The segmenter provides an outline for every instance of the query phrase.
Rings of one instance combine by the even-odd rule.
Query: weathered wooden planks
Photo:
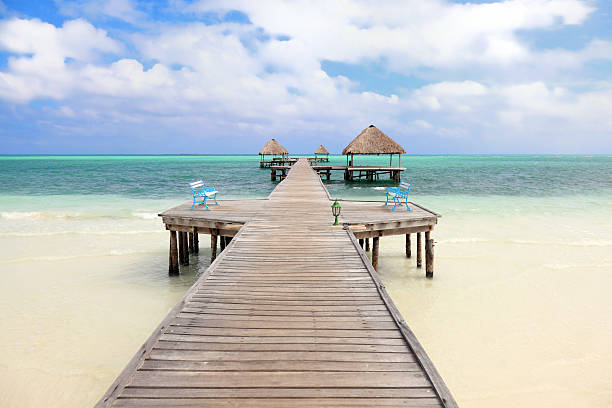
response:
[[[304,161],[299,161],[266,200],[259,200],[258,211],[250,215],[234,238],[166,318],[99,402],[98,407],[140,407],[149,406],[198,407],[215,406],[276,407],[457,406],[428,358],[399,315],[377,279],[368,259],[350,230],[332,226],[329,195],[318,177]],[[221,234],[220,226],[208,220],[210,233]],[[378,237],[373,244],[378,251]]]

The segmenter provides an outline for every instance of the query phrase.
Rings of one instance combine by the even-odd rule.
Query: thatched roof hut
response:
[[[346,146],[342,152],[343,155],[366,154],[364,155],[379,154],[402,154],[407,152],[402,147],[388,136],[373,125],[366,128],[354,139]]]
[[[314,153],[316,155],[329,155],[329,153],[327,149],[322,145],[320,145],[316,150]]]
[[[263,146],[259,153],[259,155],[287,155],[290,153],[274,139],[271,139]]]
[[[345,147],[342,152],[343,155],[347,155],[347,166],[353,166],[353,155],[372,155],[389,154],[390,156],[389,166],[392,166],[392,159],[394,154],[398,154],[399,162],[401,165],[401,154],[407,153],[406,152],[403,147],[398,144],[387,135],[373,125],[366,128]]]

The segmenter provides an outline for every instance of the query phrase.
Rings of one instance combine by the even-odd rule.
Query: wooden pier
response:
[[[342,171],[344,175],[344,180],[350,181],[361,180],[374,181],[378,180],[383,176],[388,175],[390,179],[399,182],[401,178],[401,173],[407,168],[398,166],[349,166],[321,164],[312,163],[312,168],[323,178],[330,180],[332,171]],[[293,164],[278,164],[269,166],[271,170],[271,180],[274,181],[278,179],[283,180],[287,175]]]
[[[305,161],[300,159],[267,199],[224,201],[210,211],[198,210],[190,211],[183,205],[160,214],[171,236],[170,271],[177,252],[195,251],[198,233],[209,233],[216,252],[218,241],[225,241],[225,248],[152,334],[95,407],[272,407],[457,407],[456,403],[428,357],[392,302],[359,241],[373,239],[373,252],[381,236],[426,232],[427,240],[439,215],[413,204],[413,211],[393,212],[376,202],[342,202],[341,226],[331,226],[330,196],[318,176]]]
[[[260,168],[263,168],[275,166],[282,166],[287,165],[291,166],[299,160],[296,158],[274,158],[270,160],[261,160],[260,163]]]

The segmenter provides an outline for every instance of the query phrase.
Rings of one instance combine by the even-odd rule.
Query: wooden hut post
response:
[[[199,253],[199,234],[197,231],[197,227],[194,227],[193,239],[194,247],[194,251],[196,254]]]
[[[415,235],[417,235],[417,266],[419,269],[422,265],[422,251],[421,236],[421,232],[419,232]]]
[[[191,255],[192,254],[195,252],[194,247],[194,236],[192,232],[191,232],[189,233],[188,234],[188,251]]]
[[[211,263],[216,259],[217,253],[217,239],[218,235],[217,231],[213,229],[212,231],[211,229]]]
[[[406,234],[405,239],[405,250],[406,256],[407,258],[411,258],[411,238],[410,234]]]
[[[434,269],[434,258],[433,239],[430,238],[430,231],[426,231],[425,234],[426,269],[426,278],[433,278]]]
[[[378,271],[378,267],[379,247],[379,237],[374,237],[373,239],[372,254],[372,265],[375,270]]]
[[[176,231],[170,229],[170,236],[169,259],[169,275],[178,275],[179,273],[178,253],[177,248],[177,236]]]
[[[365,240],[365,251],[369,251],[370,249],[370,240],[371,239],[367,238]]]

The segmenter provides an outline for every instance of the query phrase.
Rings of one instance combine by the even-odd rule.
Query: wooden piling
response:
[[[199,235],[197,231],[197,228],[194,228],[194,234],[193,232],[194,240],[193,238],[194,247],[194,251],[196,254],[199,253]]]
[[[359,244],[362,249],[364,248],[364,239],[359,239]]]
[[[226,246],[226,237],[224,236],[220,236],[220,249],[221,253],[225,248]]]
[[[378,267],[379,247],[379,237],[373,237],[372,254],[372,265],[376,271],[378,271]]]
[[[216,259],[217,251],[217,238],[218,236],[216,232],[212,232],[211,235],[211,263]]]
[[[189,233],[188,234],[188,250],[189,254],[193,254],[195,250],[194,249],[194,236],[192,232],[191,232]]]
[[[177,236],[176,231],[170,229],[170,237],[169,260],[169,275],[178,275],[179,273],[178,253],[177,248]]]
[[[367,238],[365,240],[365,251],[369,251],[370,249],[370,240],[371,239]]]
[[[178,245],[179,265],[189,265],[189,257],[188,250],[187,233],[178,231]]]
[[[407,258],[411,258],[411,238],[410,234],[406,234],[405,239],[405,250],[406,256]]]
[[[419,232],[415,235],[417,235],[417,266],[419,269],[422,265],[422,245],[421,240],[422,242],[421,236],[421,232]]]
[[[433,278],[434,258],[433,241],[430,237],[430,233],[428,230],[425,234],[425,238],[426,266],[426,278]]]

